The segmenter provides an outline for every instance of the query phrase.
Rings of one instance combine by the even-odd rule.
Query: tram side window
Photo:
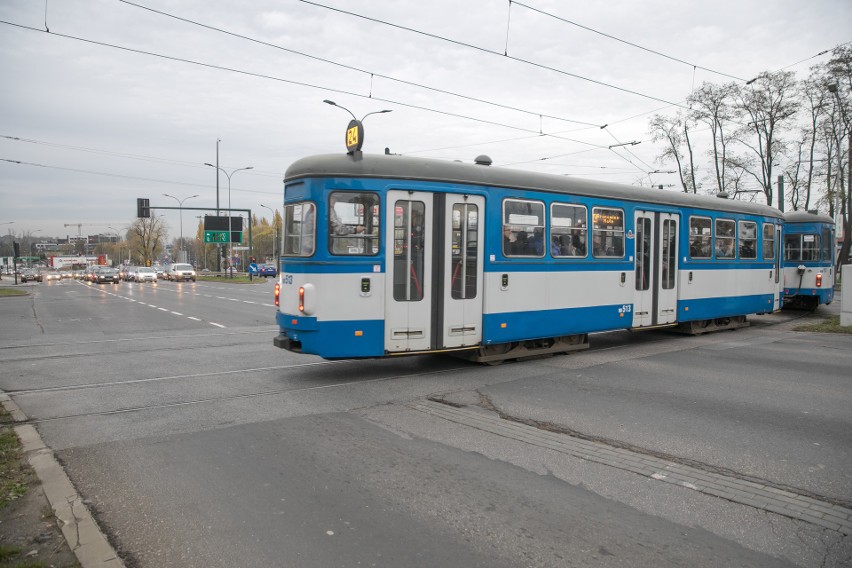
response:
[[[452,217],[452,230],[451,293],[453,299],[470,299],[476,297],[477,289],[477,263],[479,247],[478,238],[479,212],[477,205],[466,203],[453,204]]]
[[[691,258],[711,258],[712,254],[712,242],[711,219],[706,217],[690,217],[690,254]]]
[[[834,242],[833,233],[830,228],[823,228],[822,233],[822,246],[821,248],[822,252],[821,256],[821,260],[826,261],[833,261],[833,257],[832,244]]]
[[[425,221],[425,203],[421,201],[399,200],[392,205],[394,214],[393,232],[394,238],[393,242],[394,252],[393,260],[394,266],[393,296],[395,301],[421,301],[424,297],[425,275],[426,269],[425,248],[427,241]]]
[[[544,253],[544,223],[545,211],[543,202],[514,199],[506,199],[503,203],[503,254],[507,257],[542,257]]]
[[[762,242],[763,252],[762,256],[764,260],[774,260],[775,256],[775,226],[770,223],[764,223],[763,226]]]
[[[597,258],[620,258],[624,256],[624,214],[622,210],[612,208],[594,207],[592,211],[593,239],[593,256]]]
[[[379,198],[377,194],[368,192],[332,192],[329,198],[328,207],[328,221],[329,251],[335,255],[353,255],[370,256],[377,255],[379,251],[379,231],[380,227]]]
[[[717,259],[727,259],[734,258],[735,224],[734,220],[718,219],[715,222],[716,227],[715,236],[715,253]]]
[[[820,240],[818,235],[812,234],[801,234],[802,241],[801,244],[801,261],[818,261],[820,257]]]
[[[316,208],[313,202],[303,202],[284,206],[283,243],[282,256],[309,257],[314,253],[315,245]]]
[[[742,259],[756,259],[756,223],[749,221],[739,221],[738,224],[739,250],[739,257]]]
[[[585,206],[553,203],[551,207],[550,249],[551,255],[556,258],[573,257],[587,257],[587,210]]]

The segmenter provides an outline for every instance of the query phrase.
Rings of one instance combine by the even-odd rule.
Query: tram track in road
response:
[[[86,412],[41,418],[30,418],[19,424],[39,424],[90,417],[114,415],[160,409],[186,407],[195,405],[263,397],[358,386],[403,379],[410,379],[462,371],[476,367],[465,366],[422,372],[408,373],[370,379],[346,381],[328,384],[266,390],[221,396],[181,400],[156,404],[132,406],[106,410]],[[14,391],[4,391],[8,395],[20,396],[55,393],[55,392],[128,386],[150,382],[172,380],[181,380],[259,372],[264,372],[272,370],[291,369],[351,363],[351,359],[269,367],[161,377],[104,383],[73,385]]]

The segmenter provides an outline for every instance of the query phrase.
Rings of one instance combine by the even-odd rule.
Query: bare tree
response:
[[[844,263],[852,247],[852,129],[850,129],[850,120],[852,113],[852,47],[844,46],[835,49],[830,60],[827,64],[827,82],[834,97],[834,107],[829,120],[830,127],[834,134],[836,142],[835,154],[839,162],[836,177],[835,193],[840,204],[840,212],[843,235],[843,239],[837,261],[837,268]],[[847,142],[846,161],[847,171],[843,169],[844,137]]]
[[[168,227],[161,217],[157,216],[153,216],[148,218],[138,218],[130,227],[128,233],[131,247],[137,257],[141,259],[142,264],[147,265],[154,262],[163,250]]]
[[[675,117],[668,117],[661,115],[654,115],[649,124],[649,131],[654,142],[664,142],[665,150],[657,157],[657,161],[662,165],[672,161],[676,163],[682,189],[686,193],[697,193],[697,184],[695,174],[696,169],[690,136],[690,120],[679,112]],[[687,154],[682,153],[685,148]]]
[[[776,162],[780,161],[784,149],[783,132],[792,126],[798,107],[797,91],[794,73],[780,71],[772,73],[765,72],[760,74],[751,85],[739,89],[737,94],[738,104],[750,121],[747,125],[739,130],[737,134],[738,141],[750,150],[756,158],[755,166],[747,170],[757,182],[764,192],[767,204],[773,204],[773,168]],[[779,208],[783,209],[783,204],[779,203]]]
[[[731,122],[737,120],[737,109],[733,104],[739,88],[733,83],[720,86],[705,82],[688,97],[687,101],[692,111],[692,118],[697,122],[707,124],[710,129],[712,138],[712,149],[709,153],[714,165],[717,192],[726,191],[726,170],[727,161],[728,129]]]

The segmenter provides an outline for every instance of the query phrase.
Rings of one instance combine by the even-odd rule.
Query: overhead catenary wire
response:
[[[595,127],[597,124],[525,109],[459,93],[383,74],[315,55],[251,37],[156,9],[128,0],[116,0],[122,3],[160,15],[240,39],[342,68],[365,74],[370,76],[370,93],[367,98],[372,98],[373,77],[377,77],[382,79],[463,99],[536,116],[544,116],[550,119]]]
[[[538,129],[521,127],[500,122],[441,110],[433,108],[382,97],[371,97],[364,94],[329,86],[325,86],[259,73],[172,56],[148,51],[55,32],[46,32],[40,29],[11,22],[0,20],[0,24],[9,25],[15,27],[49,35],[116,49],[133,53],[155,57],[167,60],[191,64],[207,68],[220,70],[258,78],[265,79],[357,97],[395,104],[399,106],[473,121],[483,124],[487,124],[529,133],[540,133]],[[593,143],[548,133],[544,133],[545,136],[589,146],[600,147]]]
[[[665,103],[668,105],[682,107],[682,104],[670,101],[637,91],[605,82],[533,61],[513,56],[469,43],[394,23],[334,7],[329,6],[309,0],[297,0],[297,1],[320,8],[344,14],[394,28],[468,48],[481,52],[507,59],[581,80],[622,92]]]
[[[518,0],[509,0],[513,3],[545,16],[571,25],[593,33],[650,53],[685,65],[719,75],[745,82],[747,80],[737,76],[716,70],[690,62],[640,45],[578,23],[568,19],[517,1]]]
[[[4,162],[13,164],[78,173],[124,179],[184,186],[190,187],[209,188],[209,184],[199,184],[158,179],[103,172],[74,168],[63,167],[6,158],[0,158],[0,162]],[[232,192],[254,193],[268,195],[280,195],[280,192],[274,192],[233,188]]]

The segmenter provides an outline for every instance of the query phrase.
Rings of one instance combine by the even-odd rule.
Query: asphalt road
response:
[[[805,314],[783,313],[756,319],[752,328],[692,338],[661,332],[594,335],[591,351],[488,368],[444,357],[329,362],[276,349],[272,284],[182,283],[92,285],[63,281],[30,285],[31,297],[0,299],[0,388],[10,394],[53,450],[128,566],[840,566],[852,564],[852,540],[841,531],[663,480],[631,471],[629,466],[561,450],[560,441],[591,441],[600,452],[619,451],[654,464],[670,463],[739,483],[754,483],[846,512],[852,503],[852,337],[791,332],[791,321]]]

